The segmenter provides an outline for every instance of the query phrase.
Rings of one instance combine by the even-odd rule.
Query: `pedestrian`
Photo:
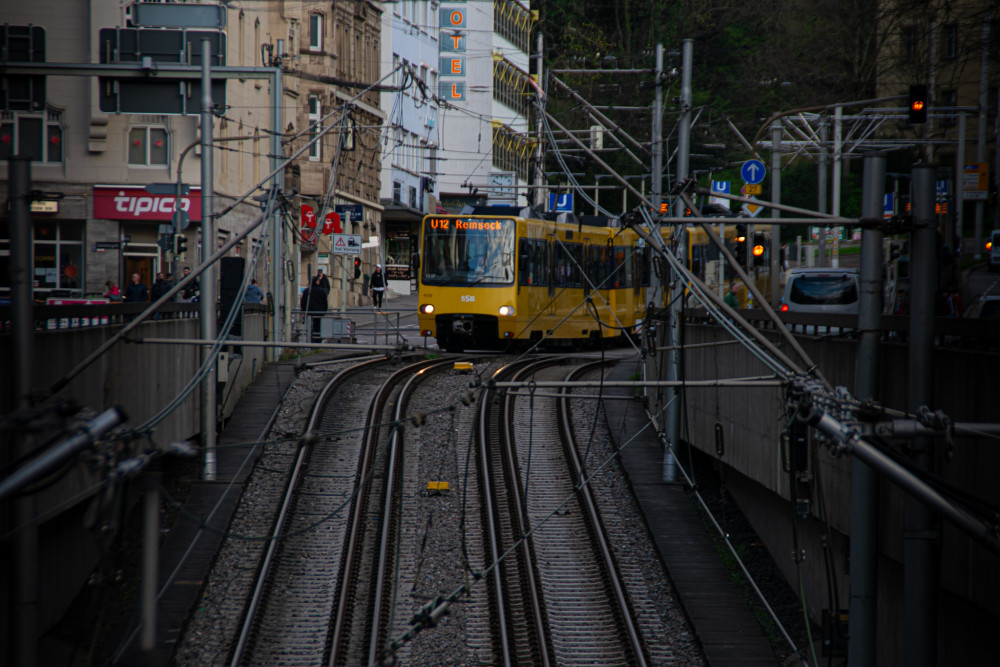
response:
[[[373,307],[378,309],[382,307],[386,284],[384,275],[380,264],[376,264],[375,269],[370,279],[370,286],[373,302]]]
[[[154,283],[150,291],[152,301],[158,301],[159,299],[173,288],[173,283],[164,272],[157,273],[157,279]]]
[[[144,302],[148,301],[149,291],[147,287],[141,282],[140,273],[133,273],[131,277],[131,282],[126,286],[124,302]]]
[[[326,312],[327,308],[327,293],[323,290],[319,275],[312,280],[309,287],[304,290],[300,299],[300,309],[307,312]]]
[[[244,299],[245,303],[252,303],[259,304],[263,303],[263,298],[264,296],[262,291],[258,285],[256,279],[252,279],[250,284],[246,290]]]
[[[319,276],[315,276],[309,287],[304,290],[300,299],[300,306],[301,310],[305,311],[307,318],[311,319],[311,342],[317,342],[321,341],[320,330],[321,317],[315,316],[327,312],[327,293],[323,290]]]
[[[318,282],[319,286],[323,289],[324,293],[328,296],[331,290],[331,286],[329,280],[325,275],[323,269],[318,269],[316,279]]]
[[[106,282],[107,291],[104,293],[104,297],[108,299],[113,303],[118,303],[122,301],[121,291],[115,281],[109,278]]]
[[[738,282],[731,283],[729,292],[725,295],[724,300],[725,303],[732,308],[740,308],[740,303],[739,292],[740,286]]]
[[[191,282],[189,283],[181,290],[180,295],[181,299],[186,302],[191,302],[200,290],[200,285],[197,277]],[[182,280],[188,277],[192,273],[188,267],[183,267]]]

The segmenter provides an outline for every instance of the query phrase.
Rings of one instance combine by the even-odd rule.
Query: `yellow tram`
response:
[[[651,252],[636,233],[628,229],[505,215],[484,215],[479,208],[474,215],[429,215],[424,218],[420,241],[418,276],[418,321],[422,335],[436,338],[440,348],[450,351],[505,348],[512,345],[528,346],[544,338],[547,345],[577,345],[633,335],[645,316],[649,300],[659,307],[667,303],[661,289],[654,295],[650,289],[652,270]],[[689,266],[704,280],[712,252],[704,248],[709,240],[701,228],[692,227],[687,234]],[[736,225],[725,225],[727,240],[737,235]],[[671,231],[663,229],[664,242],[669,244]]]

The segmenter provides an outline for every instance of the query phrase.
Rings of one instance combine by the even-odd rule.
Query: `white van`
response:
[[[993,230],[987,242],[988,258],[988,267],[990,271],[995,271],[1000,270],[1000,230]]]
[[[856,314],[859,312],[859,274],[856,268],[814,268],[792,268],[787,274],[785,288],[780,308],[781,312]]]

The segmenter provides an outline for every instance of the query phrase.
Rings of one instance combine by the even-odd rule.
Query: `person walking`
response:
[[[262,304],[264,296],[262,291],[258,285],[256,279],[252,279],[250,284],[245,292],[244,301],[246,303]]]
[[[323,290],[319,276],[314,277],[309,287],[304,290],[300,299],[300,309],[305,312],[305,317],[311,320],[311,342],[321,342],[320,329],[321,317],[317,316],[326,312],[328,308],[327,298],[327,293]]]
[[[144,302],[148,301],[149,293],[149,289],[141,282],[140,273],[133,273],[131,277],[131,282],[126,287],[124,300],[128,303],[133,302]]]
[[[382,307],[386,284],[385,278],[380,264],[376,264],[375,269],[370,279],[370,286],[373,302],[373,307],[378,309]]]

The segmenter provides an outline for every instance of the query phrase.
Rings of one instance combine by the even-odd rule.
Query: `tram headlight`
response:
[[[499,308],[498,312],[500,316],[510,316],[514,315],[515,311],[513,306],[504,305]]]
[[[435,312],[435,307],[431,304],[420,304],[419,311],[424,314],[430,315]]]

